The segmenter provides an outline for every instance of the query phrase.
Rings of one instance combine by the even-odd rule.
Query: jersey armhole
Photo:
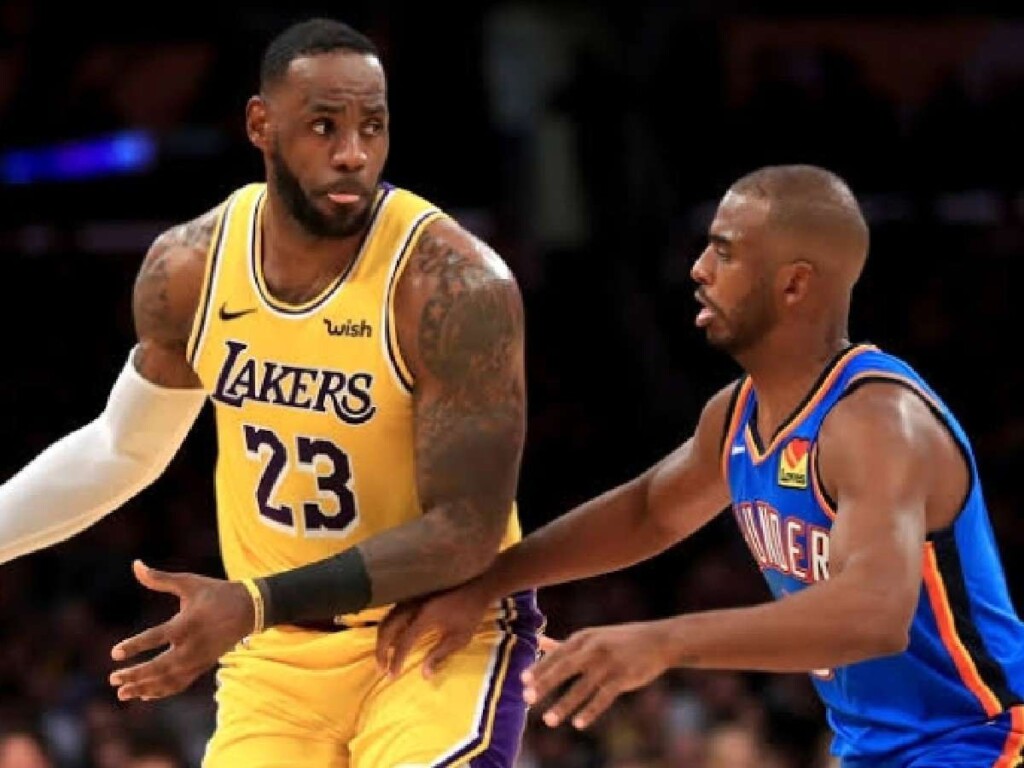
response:
[[[730,447],[740,426],[740,420],[745,408],[747,397],[751,384],[750,376],[743,376],[734,386],[725,415],[723,430],[720,443],[720,465],[722,476],[727,486],[729,481],[728,471],[729,459],[731,454]]]
[[[214,286],[223,248],[228,219],[235,200],[234,196],[224,204],[219,212],[214,234],[209,247],[199,301],[186,349],[186,357],[193,370],[198,371],[198,364],[206,331],[209,326],[211,311],[210,304],[215,293]]]
[[[386,293],[384,303],[384,325],[385,331],[382,335],[386,358],[397,382],[405,391],[411,393],[414,385],[414,377],[401,351],[395,320],[394,301],[397,285],[410,260],[411,254],[415,251],[416,245],[426,226],[444,215],[440,210],[431,209],[422,213],[413,223],[405,240],[393,262],[386,286]]]

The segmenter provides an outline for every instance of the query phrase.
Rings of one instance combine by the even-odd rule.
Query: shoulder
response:
[[[734,414],[739,407],[738,397],[745,379],[741,378],[733,381],[723,387],[708,399],[701,412],[695,434],[698,441],[707,451],[713,450],[716,457],[722,448],[727,435],[729,424]]]
[[[396,289],[395,314],[401,349],[413,367],[437,374],[457,374],[458,360],[470,361],[480,354],[505,346],[521,347],[524,333],[523,303],[519,287],[510,268],[491,246],[450,218],[442,217],[430,223],[419,237]],[[521,350],[509,350],[517,356]]]
[[[189,221],[170,227],[155,238],[144,257],[136,278],[133,293],[133,310],[137,332],[140,337],[168,343],[185,343],[191,331],[191,325],[199,302],[210,248],[223,205],[222,204]]]
[[[919,391],[899,381],[882,378],[864,382],[840,399],[831,409],[822,423],[822,436],[826,438],[844,437],[845,438],[872,437],[882,434],[906,444],[925,439],[931,434],[945,431],[940,419]]]
[[[835,498],[838,484],[844,479],[881,487],[888,481],[910,485],[913,477],[933,478],[962,468],[962,458],[945,423],[918,391],[896,381],[880,379],[864,383],[837,402],[825,417],[818,434],[818,452],[822,478]]]
[[[451,217],[443,216],[430,223],[420,236],[410,257],[409,267],[402,280],[411,285],[435,283],[442,279],[458,276],[474,285],[481,284],[504,284],[519,293],[512,272],[502,258],[483,240],[466,229]]]

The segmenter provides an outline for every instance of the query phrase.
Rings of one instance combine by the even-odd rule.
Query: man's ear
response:
[[[268,116],[267,104],[260,95],[253,95],[248,101],[246,107],[246,129],[249,140],[254,146],[262,151],[267,151],[269,144],[267,135],[268,131]]]
[[[796,304],[806,297],[815,271],[813,264],[805,260],[797,260],[784,266],[780,271],[779,278],[782,284],[782,293],[784,302],[788,305]]]

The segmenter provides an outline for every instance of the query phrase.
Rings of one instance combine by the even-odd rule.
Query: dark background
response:
[[[151,238],[169,225],[199,215],[263,170],[243,131],[244,100],[255,90],[261,48],[285,23],[310,14],[339,14],[379,43],[389,75],[393,148],[385,178],[434,200],[492,243],[517,274],[527,307],[530,417],[519,502],[527,531],[646,468],[688,436],[704,400],[738,373],[732,362],[707,348],[692,322],[696,312],[688,272],[718,199],[733,179],[765,163],[810,162],[846,177],[864,206],[873,232],[872,255],[855,299],[851,333],[909,359],[950,404],[973,439],[1014,598],[1024,595],[1017,474],[1024,436],[1016,315],[1024,240],[1020,129],[1024,100],[1024,20],[981,5],[845,3],[823,16],[818,3],[577,3],[479,2],[457,12],[452,5],[387,3],[218,5],[194,3],[74,6],[0,1],[0,152],[128,129],[146,130],[160,148],[153,168],[134,175],[32,185],[0,184],[0,327],[6,329],[0,388],[0,477],[7,477],[58,437],[96,416],[133,342],[129,297],[135,272]],[[207,412],[163,478],[109,517],[73,540],[7,564],[0,571],[0,727],[36,729],[50,762],[12,762],[0,741],[0,768],[136,768],[143,744],[170,743],[183,766],[196,766],[212,723],[210,677],[169,702],[124,706],[113,701],[105,682],[112,642],[173,612],[174,602],[143,593],[130,576],[129,562],[140,555],[154,566],[220,575],[212,500],[212,425]],[[663,768],[667,766],[825,768],[823,718],[805,677],[680,672],[620,701],[589,735],[531,724],[519,767]],[[657,559],[618,575],[544,591],[540,599],[556,638],[582,626],[762,600],[768,594],[730,519],[723,518]]]

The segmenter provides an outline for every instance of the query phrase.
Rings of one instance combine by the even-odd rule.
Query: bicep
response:
[[[729,411],[732,389],[728,386],[710,400],[703,410],[694,433],[685,443],[664,459],[650,471],[647,500],[648,510],[661,526],[673,530],[679,539],[689,536],[709,521],[730,503],[729,491],[721,470],[721,441]]]
[[[916,601],[921,575],[922,548],[925,540],[927,504],[933,480],[936,442],[941,428],[917,397],[892,385],[867,385],[839,405],[825,423],[820,437],[819,458],[822,479],[836,500],[836,515],[831,534],[830,573],[832,579],[847,570],[862,581],[910,602]]]
[[[470,238],[436,238],[425,232],[406,276],[398,320],[401,345],[415,377],[413,398],[416,465],[420,496],[425,510],[453,502],[469,506],[473,513],[504,522],[514,496],[525,432],[524,318],[521,298],[514,280],[492,254],[479,252],[480,245]]]
[[[186,349],[199,299],[205,262],[205,251],[183,238],[189,230],[186,226],[167,232],[156,240],[147,253],[135,281],[132,298],[132,310],[138,344],[133,360],[136,370],[146,379],[156,384],[177,388],[198,388],[201,382],[186,358]]]

